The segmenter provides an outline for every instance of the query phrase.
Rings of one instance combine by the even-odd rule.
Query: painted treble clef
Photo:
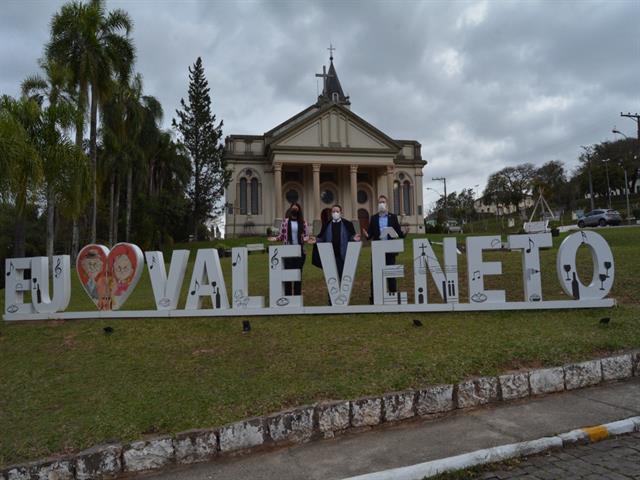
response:
[[[270,260],[271,265],[271,269],[275,269],[279,264],[278,253],[278,249],[276,248],[274,249],[274,253],[272,256]]]
[[[57,279],[62,272],[61,263],[61,258],[58,258],[56,262],[56,265],[54,271],[54,277]]]

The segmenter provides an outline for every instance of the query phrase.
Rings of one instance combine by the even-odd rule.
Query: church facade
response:
[[[226,191],[226,234],[231,236],[264,235],[269,227],[278,227],[291,202],[300,202],[306,219],[317,235],[322,210],[336,204],[342,205],[344,217],[355,221],[362,230],[368,228],[369,218],[377,211],[377,197],[381,194],[387,196],[391,212],[398,213],[400,223],[408,227],[411,233],[423,233],[423,168],[426,164],[421,155],[421,145],[417,141],[393,139],[351,111],[350,98],[345,96],[331,57],[329,71],[323,70],[323,91],[315,103],[262,135],[231,135],[226,138],[224,153],[228,166],[232,171],[232,179]]]

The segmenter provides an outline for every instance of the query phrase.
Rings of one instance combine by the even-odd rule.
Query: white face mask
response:
[[[332,216],[333,220],[339,220],[341,217],[341,213],[339,212],[332,212]]]
[[[380,202],[378,205],[379,211],[383,212],[386,211],[386,202]]]

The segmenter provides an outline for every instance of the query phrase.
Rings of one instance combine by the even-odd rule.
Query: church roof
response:
[[[337,103],[350,105],[349,98],[345,96],[338,77],[335,67],[333,63],[333,57],[331,57],[327,80],[323,89],[322,96],[326,99],[333,102]],[[334,94],[337,94],[337,102],[335,102]]]

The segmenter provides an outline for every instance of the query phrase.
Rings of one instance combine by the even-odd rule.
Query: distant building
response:
[[[486,213],[500,216],[503,215],[507,215],[515,213],[524,209],[533,208],[535,201],[532,195],[526,195],[523,200],[519,203],[518,207],[512,204],[508,205],[498,202],[491,201],[487,204],[484,203],[486,199],[482,198],[475,200],[474,205],[474,210],[478,213]]]
[[[377,211],[377,196],[382,193],[388,197],[391,211],[399,214],[401,223],[408,226],[411,232],[423,232],[423,206],[422,169],[428,163],[421,158],[421,144],[414,140],[401,140],[393,139],[351,111],[351,100],[344,94],[331,56],[329,71],[319,75],[324,81],[323,91],[315,103],[262,135],[231,135],[226,138],[224,155],[233,173],[231,182],[226,191],[227,210],[225,232],[233,235],[264,234],[268,226],[278,226],[291,202],[300,202],[307,221],[316,220],[316,229],[322,210],[336,203],[341,204],[345,218],[357,220],[362,229],[368,226],[370,216]]]

